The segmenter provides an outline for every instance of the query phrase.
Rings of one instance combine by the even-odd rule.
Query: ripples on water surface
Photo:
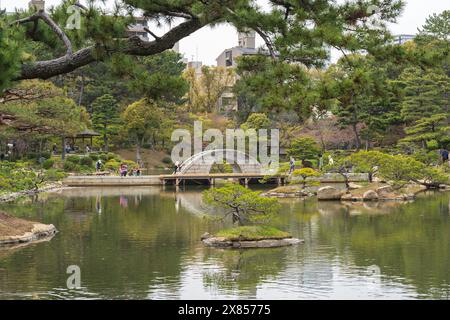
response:
[[[15,299],[119,298],[142,299],[224,299],[245,298],[284,299],[408,299],[425,298],[448,299],[450,291],[450,228],[449,219],[450,193],[441,193],[424,196],[412,203],[404,204],[393,203],[344,205],[339,203],[296,200],[282,200],[283,210],[275,225],[305,240],[305,244],[294,247],[273,249],[227,250],[204,248],[199,241],[201,234],[214,231],[225,226],[204,218],[200,190],[189,189],[179,193],[152,188],[116,188],[94,189],[85,188],[68,190],[58,194],[44,194],[35,199],[24,199],[12,204],[2,204],[0,208],[16,216],[53,224],[61,231],[52,240],[16,248],[0,249],[0,298]],[[78,265],[81,269],[81,290],[68,290],[66,286],[68,265]]]

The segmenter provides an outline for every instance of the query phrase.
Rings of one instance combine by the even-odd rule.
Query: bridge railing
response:
[[[216,162],[215,156],[208,159],[210,161],[205,161],[204,157],[208,157],[213,154],[224,153],[223,159],[230,160],[228,155],[232,154],[233,156],[232,162],[238,162],[236,163],[231,163],[238,166],[251,165],[258,166],[259,170],[261,170],[261,165],[258,160],[254,158],[247,154],[237,150],[227,149],[216,149],[212,150],[206,150],[196,154],[185,160],[179,167],[177,174],[181,174],[188,173],[189,169],[195,164],[203,164],[209,168]],[[246,163],[242,164],[239,163],[239,158],[243,158]],[[195,163],[199,161],[200,159],[202,163]]]

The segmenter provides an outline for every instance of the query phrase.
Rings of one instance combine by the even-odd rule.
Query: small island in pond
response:
[[[202,240],[206,246],[230,248],[263,248],[289,246],[305,242],[302,240],[294,238],[288,233],[269,226],[242,226],[234,228],[220,231],[214,236],[207,234],[203,235]]]
[[[26,243],[35,241],[40,240],[46,238],[50,238],[56,234],[57,230],[52,224],[48,225],[22,219],[11,216],[3,212],[0,212],[0,246],[4,245],[8,245],[20,243]]]
[[[238,184],[232,183],[228,183],[224,187],[207,190],[203,192],[203,201],[212,207],[223,210],[223,219],[231,215],[233,224],[238,225],[236,227],[219,231],[216,235],[204,234],[201,239],[206,246],[228,248],[263,248],[289,246],[301,243],[303,240],[293,238],[289,233],[279,230],[272,226],[267,225],[280,210],[280,205],[276,199],[261,197],[259,192],[252,191]]]

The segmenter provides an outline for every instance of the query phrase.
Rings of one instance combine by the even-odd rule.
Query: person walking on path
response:
[[[334,165],[334,160],[330,154],[328,157],[328,164],[330,165]]]
[[[101,159],[98,159],[96,163],[96,172],[100,172],[102,166],[102,162]]]
[[[323,154],[319,154],[319,160],[318,164],[319,170],[321,170],[323,166],[324,162],[323,159],[324,161],[323,156]]]
[[[444,164],[448,162],[449,160],[449,151],[445,149],[442,149],[440,152],[442,160],[443,165]]]
[[[290,174],[294,171],[295,167],[295,160],[292,156],[290,159],[290,163],[289,174]]]

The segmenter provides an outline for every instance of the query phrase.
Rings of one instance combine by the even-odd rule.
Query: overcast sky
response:
[[[221,25],[214,28],[206,27],[194,33],[180,42],[180,51],[186,58],[203,61],[204,64],[215,65],[215,59],[223,50],[237,45],[237,32],[231,25]],[[406,0],[406,6],[403,13],[396,24],[389,26],[393,34],[415,34],[418,27],[422,26],[428,16],[434,13],[440,13],[445,10],[450,10],[450,1],[446,0]],[[29,0],[0,0],[0,8],[9,11],[14,11],[15,8],[26,8]],[[47,0],[45,5],[49,6],[59,4],[62,0]],[[260,0],[262,5],[265,6],[265,0]],[[258,45],[262,45],[262,41],[258,39]],[[162,29],[159,33],[165,32]]]

